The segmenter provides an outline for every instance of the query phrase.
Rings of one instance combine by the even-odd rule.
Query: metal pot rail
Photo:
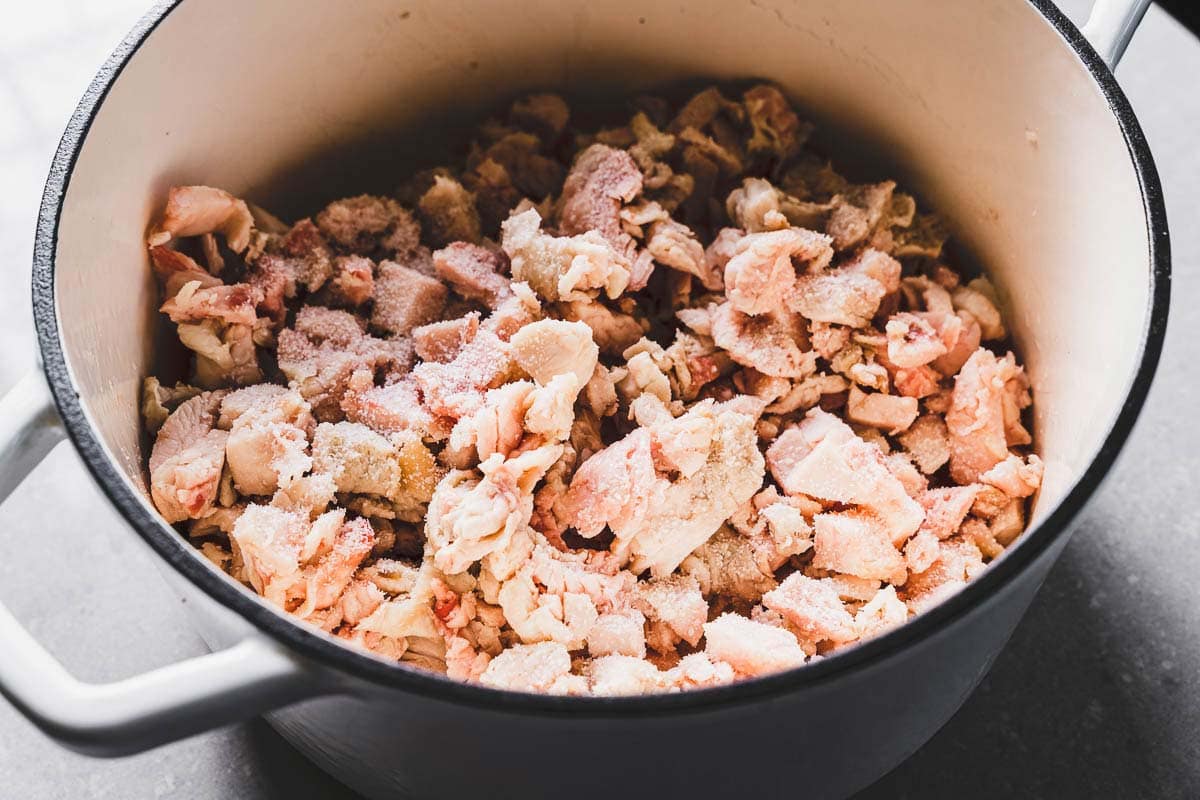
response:
[[[1127,46],[1150,4],[1150,0],[1096,0],[1088,19],[1082,29],[1084,35],[1111,70],[1115,69],[1123,55]]]

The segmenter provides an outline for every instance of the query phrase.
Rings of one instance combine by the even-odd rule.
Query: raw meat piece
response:
[[[427,237],[436,246],[445,246],[458,240],[477,244],[481,239],[481,223],[474,196],[459,181],[444,175],[437,175],[429,189],[419,199],[417,208]]]
[[[775,672],[801,665],[806,659],[806,655],[795,638],[788,631],[749,620],[736,614],[726,613],[705,624],[705,652],[711,659],[729,664],[738,674],[752,676]]]
[[[589,300],[601,289],[608,298],[615,298],[625,290],[630,280],[630,261],[596,231],[568,237],[555,237],[539,230],[541,219],[537,211],[530,209],[507,219],[502,226],[502,246],[510,259],[513,279],[525,282],[543,298],[553,301]]]
[[[864,506],[874,511],[885,523],[894,540],[900,542],[917,530],[924,517],[923,508],[909,496],[900,482],[883,464],[881,451],[854,435],[853,431],[836,417],[818,409],[812,409],[801,424],[784,432],[767,450],[767,463],[777,483],[789,494],[802,494],[830,501]]]
[[[181,404],[167,419],[158,432],[148,463],[152,498],[156,507],[168,523],[204,517],[213,508],[225,459],[225,446],[228,432],[214,429],[216,413],[224,392],[205,392]]]
[[[626,254],[633,243],[631,237],[622,230],[619,218],[620,204],[632,200],[642,189],[642,173],[628,153],[600,144],[594,144],[580,153],[565,181],[558,207],[558,219],[561,230],[567,234],[583,234],[595,230],[608,242],[617,253]]]
[[[649,568],[656,578],[671,573],[691,551],[705,542],[731,513],[761,487],[764,463],[756,445],[752,418],[732,411],[717,411],[712,404],[700,404],[678,419],[650,429],[641,428],[585,462],[572,481],[567,500],[575,526],[584,537],[595,537],[606,524],[614,531],[616,552],[629,552],[635,572]],[[682,432],[685,425],[699,421],[711,425],[712,432],[702,451],[705,464],[689,476],[671,481],[656,467],[654,452]],[[675,454],[674,466],[683,456]]]
[[[859,577],[902,584],[906,576],[906,567],[901,554],[892,543],[890,533],[882,521],[871,512],[841,512],[816,515],[813,519],[814,534],[813,545],[814,553],[813,566]]]
[[[799,635],[813,643],[827,641],[838,643],[850,642],[857,636],[853,618],[842,602],[834,585],[825,581],[811,578],[797,572],[792,574],[775,589],[763,595],[762,601],[767,608],[778,612]]]
[[[827,236],[798,228],[786,228],[782,230],[748,234],[738,241],[724,269],[724,284],[726,294],[734,308],[743,313],[753,315],[767,313],[781,308],[791,295],[796,284],[796,260],[805,267],[805,273],[817,274],[828,265],[834,254]]]
[[[247,248],[253,221],[246,203],[223,190],[205,186],[180,186],[169,190],[162,220],[148,238],[148,244],[152,247],[167,244],[173,237],[187,237],[216,232],[223,235],[229,248],[238,254]]]
[[[433,253],[432,257],[436,275],[462,297],[482,303],[490,308],[494,309],[512,295],[511,281],[501,273],[507,266],[502,254],[467,242],[459,241]]]
[[[393,258],[407,256],[419,246],[420,228],[412,214],[391,198],[361,195],[332,202],[316,216],[316,227],[329,239],[352,253],[368,255],[378,252]]]
[[[1003,401],[1005,377],[1003,364],[988,350],[979,348],[968,360],[956,377],[950,407],[945,418],[950,437],[950,472],[955,481],[969,484],[1009,456],[1004,427]]]
[[[545,385],[558,375],[573,374],[581,388],[591,377],[597,364],[598,348],[592,339],[591,330],[584,323],[555,320],[541,320],[522,327],[511,339],[512,356],[516,363],[540,384]]]
[[[384,261],[379,265],[374,290],[374,303],[371,318],[372,325],[394,336],[407,336],[417,327],[437,320],[445,306],[447,295],[446,287],[440,282],[406,266],[390,261]]]

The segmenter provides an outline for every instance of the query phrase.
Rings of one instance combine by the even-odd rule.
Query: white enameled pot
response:
[[[1157,174],[1137,122],[1110,71],[1148,0],[1100,0],[1084,37],[1047,0],[761,1],[710,3],[417,0],[185,0],[160,6],[144,19],[101,70],[71,121],[55,159],[43,201],[34,264],[34,303],[45,373],[29,377],[0,404],[0,500],[66,432],[110,500],[157,555],[169,580],[186,598],[215,653],[111,685],[76,682],[0,608],[0,692],[65,746],[101,756],[133,752],[260,713],[321,767],[371,797],[604,795],[621,792],[842,796],[874,780],[915,750],[957,709],[999,651],[1066,541],[1071,521],[1110,468],[1140,409],[1155,367],[1165,325],[1169,280],[1168,238]],[[419,161],[421,148],[452,137],[457,120],[477,118],[527,89],[549,89],[584,98],[597,88],[625,95],[681,80],[774,80],[826,134],[826,145],[901,181],[949,218],[958,242],[991,272],[1035,388],[1035,434],[1047,471],[1028,534],[967,589],[897,631],[800,669],[727,687],[674,695],[610,699],[533,696],[462,685],[359,653],[292,621],[212,566],[157,516],[147,496],[137,410],[140,381],[149,372],[157,295],[144,250],[144,228],[172,184],[205,182],[290,214],[312,210],[322,199],[374,188],[398,161]]]

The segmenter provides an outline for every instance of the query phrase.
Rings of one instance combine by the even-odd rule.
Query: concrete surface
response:
[[[1200,797],[1200,589],[1200,524],[1194,511],[1195,475],[1200,469],[1200,431],[1193,418],[1199,382],[1194,367],[1194,342],[1200,339],[1200,110],[1200,44],[1162,12],[1152,9],[1118,73],[1145,127],[1165,185],[1175,256],[1175,289],[1169,337],[1151,400],[1118,468],[1085,515],[1084,522],[1006,651],[958,716],[915,757],[862,795],[866,798]],[[112,680],[204,651],[175,599],[94,486],[70,448],[61,446],[0,510],[0,597],[73,672],[87,680]],[[41,185],[60,131],[92,73],[145,5],[131,0],[42,0],[8,11],[0,33],[0,160],[4,175],[0,211],[0,392],[35,364],[28,296],[29,255]],[[0,701],[0,796],[33,800],[56,798],[350,798],[346,792],[306,763],[261,722],[245,724],[124,760],[96,761],[64,752]],[[1063,6],[1077,21],[1086,13],[1087,0],[1072,0]]]

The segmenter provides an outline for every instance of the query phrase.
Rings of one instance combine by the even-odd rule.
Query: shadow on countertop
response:
[[[1125,574],[1094,548],[1085,525],[1076,535],[986,679],[961,710],[920,752],[858,796],[857,800],[953,798],[1194,798],[1200,795],[1200,720],[1186,718],[1195,710],[1169,700],[1195,693],[1197,680],[1177,658],[1168,609],[1154,607],[1161,599],[1151,587],[1141,587],[1136,573]],[[1158,619],[1165,623],[1160,630],[1146,629]]]
[[[256,778],[260,785],[263,798],[294,800],[298,798],[321,798],[325,800],[359,800],[360,795],[348,789],[320,770],[293,748],[260,717],[245,725],[251,756],[249,760],[255,765]]]

